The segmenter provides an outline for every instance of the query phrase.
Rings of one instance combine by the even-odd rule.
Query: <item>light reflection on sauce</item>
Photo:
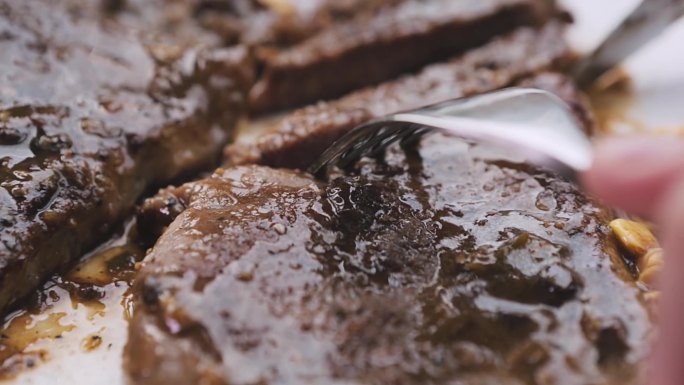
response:
[[[15,311],[6,318],[2,327],[0,343],[0,382],[13,379],[27,370],[36,368],[54,358],[57,353],[61,355],[74,350],[84,354],[103,349],[122,348],[124,341],[106,336],[119,333],[108,329],[117,323],[125,324],[130,314],[128,292],[136,264],[144,254],[143,250],[134,243],[134,222],[129,222],[121,233],[85,257],[83,262],[66,274],[53,276],[23,309]],[[78,360],[77,355],[72,353],[74,360]]]

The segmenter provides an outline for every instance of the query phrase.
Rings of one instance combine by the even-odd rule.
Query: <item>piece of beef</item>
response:
[[[106,236],[112,225],[131,212],[136,200],[148,189],[214,166],[244,103],[252,77],[248,51],[244,48],[224,49],[210,45],[211,38],[199,27],[180,44],[171,33],[145,33],[149,21],[134,15],[122,16],[120,22],[107,15],[119,6],[93,1],[4,0],[0,4],[0,136],[0,313],[36,288],[44,278],[80,255]]]
[[[257,67],[261,70],[260,80],[251,92],[251,108],[257,112],[267,112],[338,96],[348,91],[391,78],[467,49],[480,45],[494,37],[523,25],[539,25],[551,19],[565,18],[565,14],[550,0],[343,0],[314,0],[302,1],[280,0],[129,0],[105,6],[119,14],[132,14],[150,23],[152,33],[172,33],[176,39],[188,36],[231,44],[239,42],[251,46],[258,59]]]
[[[335,98],[358,88],[379,83],[483,44],[496,36],[525,25],[538,25],[559,14],[552,1],[542,0],[405,0],[380,2],[379,7],[372,3],[368,7],[374,12],[362,12],[345,20],[336,19],[297,44],[281,47],[262,46],[257,52],[262,69],[260,78],[250,94],[250,108],[255,114],[295,107],[325,99]]]
[[[123,4],[107,5],[113,12],[134,14],[151,23],[153,31],[172,32],[176,37],[197,36],[200,26],[214,33],[200,35],[229,44],[240,42],[251,46],[256,54],[261,75],[250,96],[252,111],[267,112],[338,96],[348,91],[394,77],[453,54],[482,44],[495,36],[522,25],[538,25],[550,19],[563,17],[563,13],[550,0],[350,0],[314,0],[302,1],[280,0],[128,0]]]
[[[377,117],[461,97],[485,92],[512,85],[522,79],[543,71],[563,68],[568,62],[570,55],[563,37],[563,24],[552,23],[539,31],[532,28],[523,28],[448,62],[429,66],[416,75],[408,75],[381,85],[360,90],[334,101],[320,103],[297,110],[277,121],[266,133],[252,143],[239,143],[228,146],[225,152],[226,164],[231,165],[254,163],[270,166],[305,169],[332,143],[353,127]]]
[[[207,179],[164,191],[147,210],[168,210],[158,215],[145,212],[146,218],[175,219],[148,255],[134,285],[135,310],[125,355],[126,369],[132,384],[158,385],[189,384],[433,384],[506,385],[543,384],[569,385],[638,383],[638,365],[646,353],[649,319],[639,291],[619,254],[608,226],[609,213],[589,200],[574,185],[508,158],[493,149],[470,145],[437,135],[424,138],[419,148],[402,152],[394,146],[383,161],[365,160],[348,174],[325,183],[292,171],[246,166],[221,170]]]
[[[249,0],[202,0],[182,3],[194,9],[194,13],[200,24],[206,28],[213,31],[227,43],[239,42],[253,46],[258,49],[265,48],[286,48],[297,44],[335,25],[356,19],[372,17],[384,9],[398,5],[409,0]]]

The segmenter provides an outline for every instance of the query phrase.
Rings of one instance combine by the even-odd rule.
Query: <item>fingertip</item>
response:
[[[684,281],[680,278],[684,270],[684,239],[681,235],[684,231],[684,174],[679,180],[665,195],[659,218],[659,225],[662,231],[662,239],[665,251],[665,268],[662,272],[661,285],[663,292],[659,310],[659,327],[661,336],[658,341],[650,361],[650,368],[654,385],[676,385],[684,383],[684,367],[680,364],[684,358],[684,328],[680,325],[684,317],[684,309],[681,305],[684,294]]]
[[[607,204],[637,214],[652,216],[664,193],[676,179],[677,175],[684,173],[684,138],[674,138],[640,137],[632,136],[630,137],[610,138],[597,141],[595,147],[595,159],[593,168],[581,176],[581,180],[586,189],[592,194],[604,200]]]

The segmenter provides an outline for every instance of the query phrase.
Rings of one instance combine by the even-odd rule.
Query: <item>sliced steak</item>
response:
[[[77,257],[104,237],[112,225],[131,211],[137,199],[148,189],[171,181],[200,169],[213,167],[243,105],[252,75],[247,49],[212,48],[209,42],[215,40],[196,28],[197,34],[177,45],[174,34],[145,33],[148,21],[136,16],[121,16],[121,23],[108,15],[110,3],[103,14],[98,1],[7,0],[0,4],[0,143],[0,312],[37,287],[44,278]]]
[[[619,254],[608,226],[609,213],[586,198],[571,184],[510,159],[491,149],[468,145],[446,137],[430,135],[417,150],[391,150],[383,162],[366,160],[348,174],[324,183],[295,172],[248,165],[219,171],[208,179],[165,191],[145,208],[162,213],[142,213],[146,218],[175,219],[148,255],[134,285],[135,310],[125,355],[126,368],[132,384],[232,384],[433,384],[506,385],[543,384],[572,385],[637,383],[638,363],[644,358],[650,322],[639,291]]]
[[[354,89],[383,81],[484,43],[494,37],[523,25],[539,25],[553,18],[560,18],[564,15],[551,0],[343,0],[316,0],[304,1],[282,0],[204,0],[193,1],[173,0],[129,0],[107,8],[119,13],[131,13],[151,23],[153,32],[173,33],[176,37],[197,36],[197,30],[212,31],[207,35],[226,44],[243,43],[251,46],[256,54],[261,75],[258,84],[251,90],[250,103],[252,111],[259,113],[300,106],[308,103],[339,96]]]
[[[523,28],[446,63],[432,65],[415,75],[408,75],[381,85],[360,90],[334,101],[320,103],[295,111],[279,120],[262,136],[254,143],[242,143],[228,146],[225,152],[227,165],[254,163],[276,167],[306,168],[331,144],[351,128],[374,118],[455,98],[484,92],[512,85],[518,81],[543,71],[563,68],[569,60],[569,52],[563,37],[563,24],[551,23],[540,31],[532,28]],[[564,88],[572,87],[571,83]]]
[[[372,17],[384,9],[398,5],[408,0],[255,0],[201,0],[194,2],[184,2],[183,5],[194,8],[194,13],[202,26],[213,31],[227,43],[241,42],[258,48],[286,48],[297,44],[335,25],[356,19]]]
[[[262,74],[250,94],[250,108],[255,114],[295,107],[325,99],[335,98],[355,89],[384,81],[483,44],[496,36],[525,25],[539,25],[559,13],[549,0],[405,0],[399,1],[370,2],[365,12],[360,12],[353,17],[338,19],[298,43],[282,47],[265,46],[258,50]],[[330,8],[323,7],[328,15],[333,14]],[[269,3],[296,3],[284,0]]]

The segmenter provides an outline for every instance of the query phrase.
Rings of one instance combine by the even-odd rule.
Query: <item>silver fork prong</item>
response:
[[[415,129],[413,131],[409,132],[401,138],[400,142],[403,147],[410,146],[414,144],[421,138],[434,130],[434,128],[426,126],[414,125]]]
[[[386,120],[378,120],[364,124],[356,128],[346,135],[332,146],[320,157],[318,162],[311,166],[309,170],[312,174],[317,175],[326,170],[329,166],[334,165],[345,168],[359,159],[365,156],[369,156],[383,149],[392,142],[397,133],[404,129],[402,127]]]
[[[407,137],[412,136],[414,132],[420,128],[426,128],[422,126],[403,123],[404,122],[385,121],[380,134],[377,139],[367,143],[361,156],[373,157],[384,151],[388,147],[394,143],[402,140]],[[349,159],[353,162],[355,159]]]
[[[362,158],[376,155],[397,141],[401,141],[423,135],[433,128],[387,119],[380,120],[372,121],[357,127],[329,148],[309,170],[313,175],[320,176],[331,166],[337,166],[341,168],[346,168]]]
[[[352,130],[328,149],[310,168],[310,172],[319,177],[324,175],[330,166],[348,167],[363,157],[378,153],[397,141],[409,143],[434,130],[465,139],[492,143],[517,150],[531,162],[556,171],[563,175],[573,175],[574,171],[588,169],[593,158],[591,144],[568,106],[557,97],[547,92],[535,89],[512,88],[470,98],[457,100],[410,112],[396,114],[364,124]]]

